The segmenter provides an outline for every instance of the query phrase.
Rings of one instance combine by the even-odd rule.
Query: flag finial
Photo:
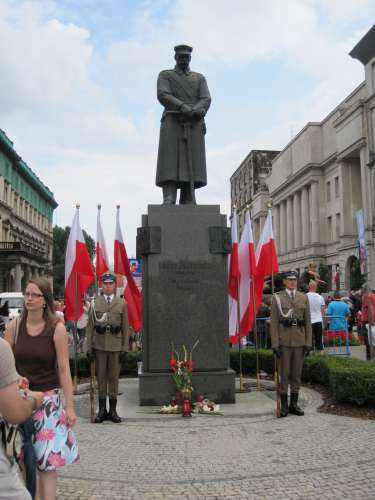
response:
[[[76,208],[79,209],[80,208],[80,204],[78,203],[76,203]]]
[[[120,208],[120,205],[118,205],[120,204],[116,205],[117,210],[121,209]]]
[[[101,205],[100,202],[97,206],[98,210],[101,210]]]
[[[267,204],[267,208],[271,209],[273,206],[273,204],[272,199],[270,199]]]

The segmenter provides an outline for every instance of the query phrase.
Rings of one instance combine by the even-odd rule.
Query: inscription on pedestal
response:
[[[159,265],[160,278],[165,286],[172,287],[179,291],[190,292],[194,292],[201,284],[201,279],[202,273],[209,271],[212,266],[208,263],[190,262],[161,262]]]

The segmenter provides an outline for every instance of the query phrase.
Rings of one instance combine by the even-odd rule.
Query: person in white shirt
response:
[[[310,281],[309,286],[309,291],[307,295],[309,301],[310,307],[311,318],[312,326],[313,344],[314,350],[319,351],[320,353],[324,352],[323,349],[322,335],[323,333],[323,317],[325,309],[325,302],[322,296],[316,292],[317,288],[317,283],[314,281]]]

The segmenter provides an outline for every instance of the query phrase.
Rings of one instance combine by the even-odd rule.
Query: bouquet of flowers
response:
[[[172,376],[176,385],[176,389],[182,393],[188,391],[193,391],[192,382],[193,362],[192,358],[192,354],[199,342],[198,339],[194,344],[190,351],[187,350],[185,345],[182,346],[181,352],[175,350],[172,344],[172,353],[169,362],[170,367],[173,372]]]
[[[202,414],[210,414],[223,415],[223,414],[220,410],[220,405],[215,403],[207,398],[202,397],[204,396],[199,396],[197,401],[194,405],[194,412]]]

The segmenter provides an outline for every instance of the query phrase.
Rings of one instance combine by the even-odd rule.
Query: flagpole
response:
[[[237,303],[237,324],[238,332],[239,352],[239,361],[240,381],[240,392],[243,392],[243,384],[242,363],[242,349],[240,331],[240,297],[239,284],[237,280],[237,294],[238,298]]]
[[[75,311],[74,316],[74,328],[73,332],[74,350],[74,392],[77,392],[78,379],[77,352],[77,333],[78,311],[78,274],[79,273],[75,272],[74,289],[74,307]]]
[[[77,333],[78,311],[78,274],[75,270],[74,281],[74,323],[73,336],[74,358],[74,378],[73,376],[74,391],[76,394],[78,383],[78,373],[77,350],[77,337],[78,337]],[[80,208],[80,203],[77,203],[76,206],[78,212]]]
[[[254,270],[250,268],[251,284],[250,292],[252,295],[253,317],[253,331],[255,343],[256,357],[256,369],[257,389],[260,390],[260,384],[259,361],[258,337],[258,331],[256,317],[255,291],[254,276],[255,275]],[[252,217],[250,217],[251,230],[253,230],[252,225]],[[250,216],[250,206],[248,204],[247,208]],[[251,258],[250,263],[251,265]]]
[[[237,329],[238,333],[239,353],[239,366],[240,382],[240,386],[239,391],[240,393],[244,391],[243,384],[242,363],[242,349],[240,331],[240,293],[239,280],[237,280]],[[237,229],[237,242],[238,240],[238,226],[237,224],[238,220],[237,216],[237,212],[235,212]],[[234,205],[233,209],[236,209],[236,206]]]
[[[279,369],[279,365],[278,360],[275,354],[274,355],[274,379],[276,395],[276,418],[280,418],[281,403],[280,394],[280,386]],[[275,287],[273,266],[271,269],[271,290],[272,296],[274,295]],[[271,201],[267,204],[268,208],[268,209],[272,211],[272,201]],[[273,259],[270,264],[273,265]]]

